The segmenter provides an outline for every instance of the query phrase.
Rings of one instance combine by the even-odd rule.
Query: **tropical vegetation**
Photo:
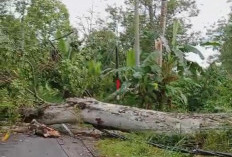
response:
[[[91,18],[86,18],[88,25],[79,22],[79,27],[75,28],[70,24],[68,10],[61,0],[1,0],[0,5],[0,119],[10,122],[20,121],[20,109],[29,106],[38,106],[44,103],[57,103],[62,102],[69,97],[93,97],[102,101],[156,110],[171,112],[202,112],[207,113],[232,112],[232,73],[231,69],[232,63],[232,14],[224,27],[219,27],[217,36],[213,36],[211,41],[199,42],[197,32],[188,33],[192,25],[179,15],[185,14],[191,17],[197,16],[199,12],[195,0],[140,0],[125,0],[125,7],[108,6],[106,10],[108,14],[108,21],[99,18],[94,22]],[[206,69],[194,62],[185,58],[189,52],[195,53],[205,60],[204,53],[195,48],[197,44],[217,50],[222,53]],[[135,152],[149,154],[157,153],[143,145]],[[103,151],[109,151],[110,145],[108,140],[104,143],[100,143],[99,147],[108,147]],[[116,148],[127,146],[127,142],[116,141]],[[117,91],[115,82],[119,78],[122,87]],[[164,151],[159,153],[167,155]],[[134,152],[132,148],[129,153]]]

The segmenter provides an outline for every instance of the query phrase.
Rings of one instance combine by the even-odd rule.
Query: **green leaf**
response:
[[[88,70],[90,74],[95,75],[100,75],[101,71],[101,63],[100,62],[96,62],[93,60],[92,60],[88,62]]]
[[[187,105],[188,103],[187,97],[181,92],[180,96],[181,98],[182,103],[183,101],[183,104]]]
[[[139,72],[135,72],[133,75],[133,77],[137,79],[141,79],[142,78],[142,74]]]
[[[173,32],[172,45],[175,49],[176,46],[176,40],[179,28],[179,21],[178,20],[174,20],[173,27]]]
[[[189,64],[189,69],[192,73],[193,74],[196,76],[197,76],[197,72],[203,72],[203,69],[198,63],[187,61],[188,66]]]
[[[134,67],[136,65],[135,58],[135,54],[133,50],[132,49],[130,50],[125,54],[127,55],[126,58],[126,62],[128,67]]]
[[[67,55],[69,50],[69,46],[67,42],[63,39],[59,39],[58,44],[58,48],[60,52],[61,50],[61,53],[64,53],[62,54]],[[57,33],[57,38],[61,36],[62,36],[59,30]]]
[[[220,47],[222,44],[220,42],[216,41],[210,41],[200,44],[202,46],[209,46]]]
[[[142,62],[142,65],[152,65],[156,64],[156,60],[158,56],[158,52],[157,51],[153,51],[155,52],[150,53],[146,59]]]
[[[179,49],[184,52],[191,52],[199,55],[201,59],[204,59],[205,58],[201,51],[200,51],[196,48],[193,46],[189,45],[185,45],[179,48]]]
[[[177,50],[174,49],[173,51],[175,55],[178,59],[179,63],[182,65],[184,62],[184,56],[183,52],[177,49]]]

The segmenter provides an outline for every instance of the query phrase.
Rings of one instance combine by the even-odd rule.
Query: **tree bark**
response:
[[[161,9],[161,21],[160,19],[161,34],[163,36],[165,36],[166,31],[166,27],[167,15],[167,5],[168,1],[166,0],[162,0]]]
[[[94,99],[86,98],[88,99],[68,98],[66,104],[51,106],[47,107],[43,112],[42,117],[38,118],[38,121],[45,124],[50,124],[75,123],[81,120],[86,123],[89,123],[95,126],[105,128],[111,128],[126,131],[153,131],[165,133],[193,133],[201,130],[214,129],[222,129],[225,125],[228,127],[232,127],[232,114],[227,114],[223,113],[219,114],[192,114],[170,113],[160,112],[151,110],[147,110],[131,107],[100,102]]]
[[[167,5],[168,1],[166,0],[162,0],[161,9],[160,27],[161,29],[161,37],[159,37],[161,38],[155,41],[155,45],[160,45],[160,48],[155,50],[159,51],[158,52],[158,56],[157,63],[160,67],[162,67],[163,57],[163,42],[164,41],[160,40],[161,39],[164,37],[165,37],[166,29],[167,13]]]
[[[153,4],[153,0],[148,0],[147,4],[149,13],[150,25],[151,29],[154,29],[154,13]]]
[[[138,2],[139,4],[138,0],[135,0],[135,18],[134,16],[135,20],[135,42],[134,46],[136,59],[136,66],[139,66],[140,64],[140,44],[139,29],[140,29],[139,26],[139,6]]]
[[[161,38],[157,38],[159,39],[155,40],[155,50],[157,51],[158,55],[157,56],[156,63],[161,67],[162,67],[163,57],[162,53],[163,51],[163,44]]]

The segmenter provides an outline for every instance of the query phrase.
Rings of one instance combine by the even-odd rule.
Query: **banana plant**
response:
[[[127,67],[132,67],[136,65],[135,58],[135,54],[133,50],[131,48],[128,52],[127,50],[126,57],[126,61]]]
[[[197,49],[197,48],[193,46],[188,44],[178,45],[177,42],[177,37],[179,28],[179,24],[180,25],[178,20],[175,20],[173,26],[173,33],[172,42],[171,47],[172,45],[171,54],[171,55],[175,57],[177,62],[177,71],[178,71],[180,75],[184,75],[187,71],[189,71],[194,74],[198,73],[195,71],[201,71],[203,70],[197,63],[190,61],[186,59],[186,54],[191,52],[197,54],[202,60],[205,58],[202,52]]]
[[[176,41],[177,36],[178,32],[179,22],[175,20],[173,31],[173,39],[171,47],[170,52],[165,54],[162,67],[156,64],[157,52],[153,52],[149,54],[147,58],[142,61],[139,67],[135,66],[135,60],[133,55],[131,55],[135,53],[129,51],[127,54],[127,67],[120,68],[116,70],[112,70],[108,73],[118,73],[123,83],[122,88],[118,91],[110,96],[112,99],[114,95],[120,94],[122,99],[128,95],[133,95],[137,103],[140,103],[140,105],[136,107],[141,107],[151,109],[159,109],[161,110],[172,104],[172,97],[176,95],[181,102],[186,105],[187,101],[187,97],[176,88],[172,88],[171,83],[179,79],[181,72],[183,76],[187,69],[196,75],[198,75],[196,71],[200,69],[197,64],[189,61],[185,59],[185,54],[188,52],[192,52],[198,54],[202,58],[204,58],[203,54],[193,46],[189,45],[178,45]],[[175,69],[179,70],[179,76]],[[166,45],[165,48],[170,46]],[[175,94],[179,92],[181,94]]]

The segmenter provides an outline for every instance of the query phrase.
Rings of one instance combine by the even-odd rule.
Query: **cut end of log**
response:
[[[57,138],[61,136],[59,132],[55,130],[54,129],[47,126],[38,122],[34,119],[35,120],[32,120],[30,128],[34,130],[35,134],[41,135],[46,138],[49,137],[53,137]]]

